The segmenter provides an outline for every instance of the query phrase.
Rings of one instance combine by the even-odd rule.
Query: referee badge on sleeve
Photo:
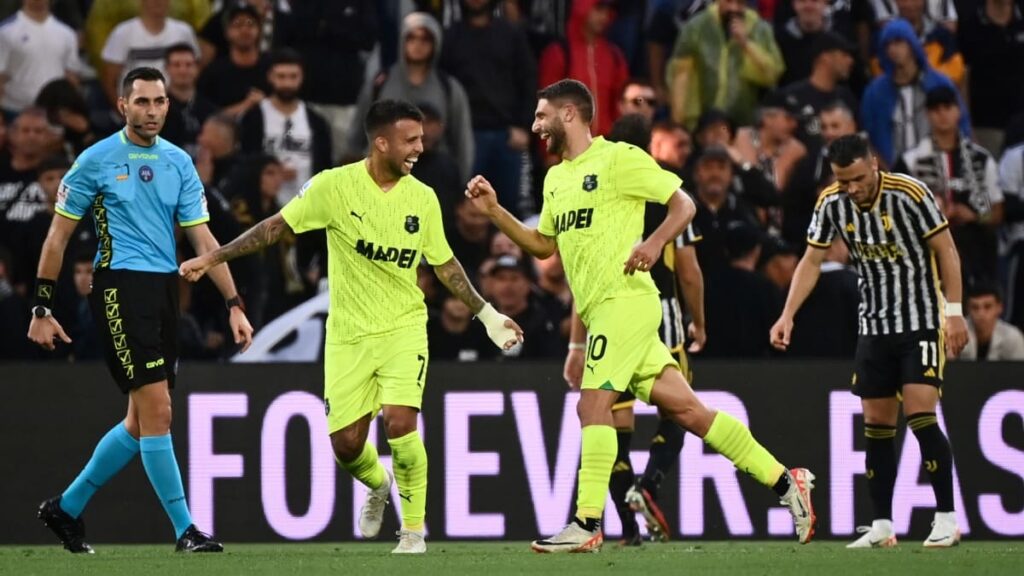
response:
[[[63,209],[65,209],[69,188],[62,179],[58,187],[55,203],[56,207]]]

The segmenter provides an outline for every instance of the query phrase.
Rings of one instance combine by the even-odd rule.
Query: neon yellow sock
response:
[[[399,489],[400,503],[404,530],[422,531],[424,527],[428,464],[425,448],[418,431],[414,431],[402,437],[388,440],[392,450],[392,460],[395,479]]]
[[[617,442],[616,431],[612,426],[600,425],[590,425],[582,428],[582,445],[581,462],[578,478],[577,517],[582,520],[593,519],[601,520],[607,496],[610,477],[617,453]]]
[[[785,467],[776,460],[774,456],[755,440],[747,426],[725,412],[718,411],[708,432],[704,438],[705,443],[727,458],[739,469],[766,486],[773,487],[785,471]]]
[[[376,448],[372,442],[368,441],[364,444],[362,451],[358,457],[350,462],[338,462],[344,468],[356,479],[371,489],[375,489],[381,486],[385,479],[385,470],[383,466],[380,462]]]

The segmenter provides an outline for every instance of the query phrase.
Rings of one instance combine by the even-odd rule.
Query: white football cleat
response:
[[[957,546],[961,539],[961,533],[958,527],[955,512],[936,512],[934,518],[932,525],[932,530],[928,538],[924,541],[923,546],[927,548],[945,548]]]
[[[376,538],[380,531],[383,518],[383,513],[388,501],[393,480],[391,473],[385,468],[385,480],[379,488],[370,490],[360,512],[359,527],[363,538],[370,539]]]
[[[897,539],[894,532],[891,520],[874,520],[871,527],[863,526],[857,527],[857,532],[863,535],[855,541],[845,547],[851,549],[864,548],[891,548],[897,546]]]
[[[549,538],[532,542],[531,547],[534,552],[543,553],[582,553],[599,552],[603,543],[603,534],[599,525],[595,525],[595,530],[587,530],[575,517],[561,532]]]
[[[811,493],[814,487],[815,475],[805,468],[795,468],[784,472],[789,476],[790,486],[785,496],[780,499],[780,503],[788,507],[793,518],[799,543],[804,544],[809,543],[814,534],[816,518],[811,497]]]
[[[420,531],[412,531],[402,529],[396,533],[399,537],[399,544],[392,550],[391,554],[423,554],[427,551],[424,537],[424,532]]]

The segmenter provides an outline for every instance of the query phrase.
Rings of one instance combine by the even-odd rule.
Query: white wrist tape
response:
[[[585,350],[586,348],[586,344],[582,342],[577,343],[571,342],[568,345],[568,349],[571,350]]]
[[[495,345],[504,350],[506,343],[513,341],[518,342],[518,337],[515,331],[505,326],[505,322],[509,317],[496,311],[490,303],[486,303],[476,317],[484,324],[489,337]]]
[[[950,317],[956,316],[959,317],[963,316],[962,303],[958,302],[945,302],[945,316]]]

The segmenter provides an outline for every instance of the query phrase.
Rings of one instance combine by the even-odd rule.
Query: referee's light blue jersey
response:
[[[77,221],[91,210],[98,238],[98,250],[94,264],[97,269],[117,269],[152,272],[175,272],[177,268],[174,222],[186,227],[208,222],[209,217],[204,190],[190,157],[178,147],[158,137],[152,146],[144,147],[133,144],[122,130],[84,150],[62,181],[57,196],[56,213]]]

